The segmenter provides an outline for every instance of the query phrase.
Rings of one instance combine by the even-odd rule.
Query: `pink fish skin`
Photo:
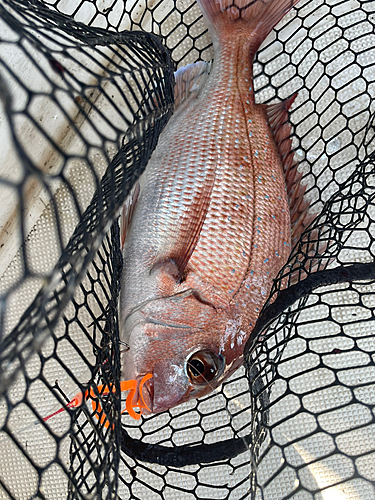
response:
[[[154,377],[144,385],[143,398],[153,413],[162,412],[190,399],[204,396],[217,387],[241,365],[244,347],[277,274],[288,258],[292,240],[309,219],[298,172],[294,163],[289,136],[288,109],[296,96],[283,103],[269,106],[255,104],[252,77],[253,57],[262,42],[275,25],[298,0],[235,1],[237,6],[232,6],[232,0],[198,0],[213,39],[215,58],[210,74],[204,62],[191,65],[176,73],[176,111],[162,134],[145,172],[130,194],[123,213],[124,263],[120,301],[120,339],[131,347],[122,354],[122,380],[138,380],[150,372]]]

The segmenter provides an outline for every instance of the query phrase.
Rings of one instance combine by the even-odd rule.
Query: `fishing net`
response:
[[[119,386],[121,344],[118,337],[117,303],[122,265],[118,221],[119,210],[132,186],[142,172],[173,109],[173,70],[189,63],[213,58],[212,45],[198,6],[189,0],[90,1],[60,0],[53,2],[0,0],[0,296],[0,499],[10,499],[232,499],[375,499],[375,350],[373,309],[375,302],[375,193],[373,127],[375,84],[375,3],[366,1],[302,1],[287,15],[261,47],[254,64],[256,100],[263,103],[278,102],[299,91],[291,113],[295,154],[304,177],[311,213],[320,213],[292,251],[288,264],[282,269],[245,350],[245,366],[212,395],[136,421],[125,413]],[[70,403],[81,390],[91,396],[80,406]]]

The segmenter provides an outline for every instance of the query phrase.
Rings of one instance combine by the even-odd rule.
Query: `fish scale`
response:
[[[252,79],[248,61],[244,57],[244,53],[248,56],[251,50],[250,41],[239,38],[233,43],[228,43],[220,57],[218,67],[221,67],[221,81],[217,82],[218,92],[231,97],[225,101],[225,108],[220,114],[221,131],[218,140],[218,158],[224,149],[227,153],[217,167],[216,181],[212,194],[210,207],[196,248],[188,266],[199,274],[227,292],[237,293],[250,267],[257,270],[262,267],[261,273],[271,272],[274,277],[274,268],[280,269],[280,263],[286,258],[289,251],[278,238],[269,239],[269,234],[274,235],[275,226],[279,225],[287,230],[290,226],[289,209],[286,196],[284,175],[278,151],[274,145],[266,145],[265,135],[272,136],[270,128],[266,123],[267,118],[262,106],[250,106],[254,101],[254,94],[247,81]],[[229,64],[220,64],[221,60],[228,61],[228,52],[237,53],[237,58],[232,58]],[[271,210],[278,214],[277,220],[269,221]],[[253,277],[248,280],[258,280],[258,271]],[[261,226],[261,232],[254,231],[256,225]],[[272,171],[264,167],[273,164]],[[259,217],[264,221],[258,224],[256,222]],[[215,94],[213,98],[220,102]],[[234,246],[232,237],[236,237]],[[267,292],[272,284],[270,280]],[[269,261],[264,266],[266,257]],[[260,301],[264,301],[263,295]]]
[[[216,102],[218,129],[211,128],[210,133],[211,141],[217,145],[217,159],[215,184],[212,192],[210,205],[197,246],[189,263],[189,267],[225,291],[238,288],[248,267],[248,260],[243,257],[243,249],[251,247],[252,232],[251,223],[253,208],[246,197],[252,190],[252,178],[250,169],[241,171],[240,166],[243,162],[243,158],[248,154],[248,143],[243,140],[246,135],[246,124],[233,72],[236,67],[237,60],[229,64],[221,65],[221,59],[225,60],[225,52],[219,59],[217,67],[221,69],[220,74],[212,74],[212,80],[216,85],[216,91],[211,97],[212,101]],[[227,95],[223,109],[219,106],[221,102],[221,95]],[[233,248],[233,235],[237,235],[235,248]],[[229,50],[237,49],[230,44]],[[206,99],[205,94],[201,99]],[[236,273],[231,273],[234,268]]]
[[[287,112],[295,97],[274,106],[257,105],[254,101],[252,63],[256,50],[272,28],[292,6],[290,0],[271,0],[246,4],[244,0],[236,0],[238,8],[218,3],[214,0],[199,0],[214,43],[215,57],[213,66],[200,62],[178,71],[176,75],[176,110],[163,132],[145,171],[127,203],[123,218],[124,260],[120,300],[120,338],[131,348],[121,354],[122,379],[140,381],[152,374],[142,386],[144,401],[152,412],[164,411],[191,398],[205,395],[227,378],[242,362],[243,350],[277,274],[289,256],[291,237],[291,219],[288,201],[304,197],[298,182],[285,179],[293,165]],[[296,194],[287,191],[286,186],[292,186]]]

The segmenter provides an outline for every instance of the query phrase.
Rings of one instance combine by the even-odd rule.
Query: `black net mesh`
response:
[[[375,5],[369,1],[302,1],[284,18],[256,55],[254,71],[257,102],[276,102],[298,92],[291,114],[295,155],[303,172],[312,211],[321,213],[301,239],[279,276],[246,349],[245,366],[218,390],[204,398],[137,421],[124,413],[119,389],[120,355],[117,321],[117,303],[122,265],[117,218],[122,203],[144,168],[173,109],[173,70],[188,63],[213,58],[211,43],[198,6],[189,0],[124,2],[63,0],[51,3],[0,0],[0,141],[2,152],[0,163],[0,291],[1,295],[0,398],[0,499],[114,498],[125,499],[242,499],[375,499],[375,459],[375,352],[373,308],[375,293],[373,107],[375,72],[374,43]],[[75,394],[91,389],[91,399],[78,408],[68,405]],[[113,387],[111,394],[98,394],[97,385]],[[64,403],[67,411],[57,413]]]

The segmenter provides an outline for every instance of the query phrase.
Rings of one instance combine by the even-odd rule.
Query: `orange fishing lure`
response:
[[[120,381],[120,392],[130,391],[126,398],[126,407],[121,413],[127,411],[132,418],[139,420],[142,414],[134,411],[134,408],[145,409],[150,411],[150,409],[145,402],[142,395],[143,387],[146,381],[152,378],[152,374],[147,374],[139,381],[139,388],[137,385],[137,380]],[[66,406],[68,408],[77,408],[90,399],[95,416],[104,427],[108,428],[110,423],[98,399],[93,387],[90,387],[85,393],[81,392],[76,395]],[[96,392],[101,396],[107,395],[111,392],[116,392],[115,386],[110,386],[106,384],[96,387]],[[42,419],[46,421],[65,410],[67,408],[62,408]],[[136,400],[137,388],[138,388],[138,397]]]

